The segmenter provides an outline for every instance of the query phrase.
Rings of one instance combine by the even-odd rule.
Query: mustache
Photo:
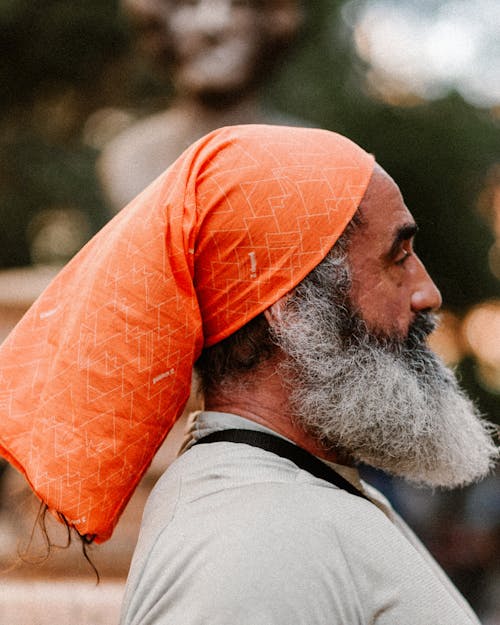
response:
[[[429,336],[439,325],[439,317],[437,314],[429,312],[420,312],[416,314],[414,319],[410,325],[405,342],[407,348],[411,349],[416,348],[426,343]]]
[[[370,353],[390,355],[410,372],[415,373],[417,383],[421,386],[427,383],[434,384],[439,383],[445,386],[453,385],[449,372],[441,366],[440,360],[427,344],[428,336],[438,327],[439,317],[435,313],[428,311],[416,313],[404,337],[398,330],[389,331],[370,330],[359,313],[351,309],[350,318],[343,327],[344,332],[342,341],[344,346],[350,353],[354,354],[360,349],[366,354]]]
[[[376,333],[370,333],[372,341],[372,345],[392,354],[398,358],[402,358],[405,362],[414,364],[424,358],[428,367],[429,365],[428,359],[434,360],[435,356],[428,346],[427,341],[429,336],[436,328],[438,324],[438,317],[434,313],[426,312],[422,312],[416,314],[409,327],[406,336],[402,336],[395,332],[383,335],[382,337]]]
[[[339,328],[340,334],[344,347],[351,348],[365,345],[383,349],[396,355],[400,355],[414,351],[428,350],[427,343],[428,336],[439,326],[439,316],[435,313],[428,311],[424,311],[416,313],[404,337],[398,330],[390,330],[372,329],[368,327],[361,313],[350,302],[339,310],[340,323]]]

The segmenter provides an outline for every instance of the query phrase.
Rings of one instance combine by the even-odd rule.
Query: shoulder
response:
[[[363,604],[338,537],[336,526],[348,518],[357,519],[372,507],[370,503],[335,488],[300,471],[293,464],[264,452],[244,449],[235,468],[230,453],[211,465],[204,463],[209,450],[200,450],[175,465],[162,479],[148,505],[130,584],[135,586],[132,598],[144,605],[144,591],[152,603],[163,602],[176,591],[183,599],[169,606],[169,618],[181,616],[175,612],[178,606],[185,611],[191,600],[196,601],[198,611],[205,614],[206,622],[273,623],[300,622],[311,624],[332,622],[332,614],[349,614],[346,622],[363,622]],[[228,620],[221,619],[221,612],[228,615]],[[317,589],[311,594],[311,583]]]
[[[184,137],[177,124],[175,115],[170,115],[169,110],[161,113],[137,120],[107,143],[99,157],[98,166],[98,172],[103,188],[111,203],[117,209],[122,208],[168,167],[186,147]]]
[[[302,471],[289,462],[263,451],[227,444],[189,451],[160,481],[148,505],[141,540],[135,557],[126,597],[127,613],[138,615],[153,607],[166,618],[150,622],[159,625],[173,622],[192,625],[205,622],[275,625],[292,622],[316,625],[374,622],[388,624],[438,622],[442,625],[477,622],[466,617],[466,608],[459,604],[414,547],[391,521],[374,504],[339,489]],[[144,623],[139,618],[126,623]],[[386,620],[375,620],[382,613]]]
[[[258,533],[261,541],[273,531],[281,531],[281,540],[286,541],[286,535],[304,536],[304,541],[320,538],[330,544],[354,532],[366,540],[367,530],[394,530],[395,534],[400,534],[385,514],[369,501],[351,494],[307,473],[288,460],[262,450],[243,445],[222,444],[201,446],[190,451],[177,461],[160,480],[151,496],[144,521],[146,525],[154,524],[157,531],[161,531],[161,523],[172,516],[174,523],[197,523],[203,521],[204,531],[222,526],[229,529],[218,539],[227,541],[232,533],[241,533],[240,540],[250,540]]]

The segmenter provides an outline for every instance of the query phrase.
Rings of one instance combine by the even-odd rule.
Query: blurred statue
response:
[[[239,123],[267,123],[296,125],[298,121],[262,108],[258,96],[258,87],[295,38],[303,18],[300,0],[121,0],[135,28],[139,50],[150,59],[165,78],[173,83],[175,95],[168,109],[135,122],[106,145],[100,159],[99,174],[108,200],[114,211],[118,211],[164,170],[192,142],[217,127]]]

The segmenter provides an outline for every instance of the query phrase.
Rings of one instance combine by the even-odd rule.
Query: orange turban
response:
[[[53,512],[60,512],[77,531],[100,542],[109,538],[121,513],[155,453],[188,400],[192,367],[202,348],[227,337],[296,286],[321,261],[344,230],[361,201],[373,169],[373,158],[343,136],[321,130],[256,125],[224,128],[211,133],[187,149],[172,166],[110,222],[66,266],[25,315],[0,349],[0,452],[24,474],[35,492]]]

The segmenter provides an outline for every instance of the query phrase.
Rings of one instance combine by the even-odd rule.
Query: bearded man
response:
[[[129,496],[188,397],[193,362],[202,381],[206,409],[196,419],[188,447],[158,482],[147,505],[125,595],[121,625],[205,624],[410,625],[457,625],[479,623],[469,606],[383,496],[360,479],[355,465],[361,461],[418,483],[451,488],[486,476],[499,455],[489,426],[459,389],[454,377],[424,345],[442,298],[412,247],[417,227],[394,181],[366,152],[345,138],[323,130],[269,126],[239,126],[220,129],[197,142],[83,249],[22,322],[0,353],[4,386],[1,449],[24,472],[45,504],[89,541],[108,538]]]
[[[449,487],[470,483],[487,473],[496,452],[474,406],[457,387],[456,380],[426,345],[425,340],[436,324],[433,312],[441,306],[441,296],[412,247],[417,227],[393,179],[377,164],[356,214],[325,259],[293,290],[226,339],[204,350],[196,363],[205,399],[205,411],[198,416],[192,436],[195,443],[166,474],[151,497],[129,582],[122,623],[126,625],[180,623],[345,623],[423,623],[476,623],[476,618],[433,560],[380,493],[361,481],[354,465],[360,461],[424,485]],[[260,434],[282,437],[325,462],[346,480],[350,493],[307,473],[308,467]]]

